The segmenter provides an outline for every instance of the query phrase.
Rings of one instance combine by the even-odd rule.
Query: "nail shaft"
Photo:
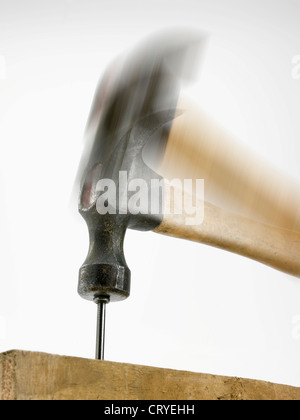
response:
[[[106,306],[106,302],[100,301],[97,305],[97,325],[96,346],[96,359],[100,360],[104,360],[104,355],[105,333],[105,324]]]

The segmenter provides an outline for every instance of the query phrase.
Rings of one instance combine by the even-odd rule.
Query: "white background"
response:
[[[300,80],[292,76],[292,58],[300,54],[300,2],[296,0],[199,0],[105,1],[77,0],[11,1],[0,0],[0,253],[1,257],[0,310],[0,351],[20,349],[94,358],[96,306],[81,299],[77,294],[78,269],[84,260],[88,249],[88,237],[85,223],[70,204],[71,192],[83,145],[83,132],[98,79],[112,58],[158,28],[187,27],[207,31],[210,39],[199,83],[190,89],[190,93],[217,119],[263,156],[296,179],[300,179]],[[147,233],[129,231],[126,238],[125,251],[127,262],[132,272],[132,295],[127,301],[108,305],[106,355],[108,360],[259,379],[300,386],[300,285],[299,280],[238,256],[197,244]]]

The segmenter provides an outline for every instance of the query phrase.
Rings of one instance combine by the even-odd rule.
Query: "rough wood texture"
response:
[[[0,400],[7,400],[149,400],[290,400],[300,400],[300,388],[296,388],[254,380],[225,377],[181,371],[101,361],[90,360],[78,358],[20,351],[11,351],[0,355]]]

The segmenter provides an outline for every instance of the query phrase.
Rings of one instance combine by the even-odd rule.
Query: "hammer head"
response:
[[[177,33],[161,34],[145,42],[125,58],[119,58],[109,67],[97,89],[86,131],[86,145],[79,169],[80,194],[79,211],[86,221],[89,229],[90,245],[87,257],[80,270],[78,291],[82,297],[92,301],[101,298],[112,301],[122,300],[130,295],[130,271],[126,263],[123,251],[123,245],[126,229],[154,230],[162,221],[163,186],[160,182],[161,178],[155,171],[155,167],[162,155],[168,138],[171,122],[176,115],[176,105],[183,80],[189,80],[193,74],[204,43],[203,35]],[[154,166],[149,167],[145,162],[145,155],[151,155],[150,159]]]

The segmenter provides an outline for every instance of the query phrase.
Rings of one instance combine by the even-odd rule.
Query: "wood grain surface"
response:
[[[189,193],[167,184],[165,186],[165,208],[169,209],[164,215],[162,223],[154,230],[154,232],[174,237],[193,241],[212,246],[244,256],[296,277],[300,277],[300,233],[261,223],[231,212],[227,211],[207,202],[195,201],[195,206],[199,207],[203,205],[203,212],[199,212],[199,221],[196,216],[194,222],[191,226],[186,223],[190,215],[185,212],[184,206],[180,206],[178,211],[178,198]]]
[[[271,158],[272,152],[263,156],[251,146],[251,139],[238,139],[230,129],[224,127],[197,104],[186,97],[181,97],[178,104],[181,113],[174,119],[164,156],[156,170],[165,178],[171,180],[175,178],[186,179],[205,179],[205,197],[206,201],[228,211],[258,222],[289,230],[300,232],[300,181],[274,165]]]
[[[159,368],[85,359],[79,358],[23,351],[10,351],[0,355],[0,400],[7,400],[300,400],[300,388],[293,387],[254,380],[220,376]]]
[[[255,260],[296,277],[300,277],[300,182],[275,167],[267,158],[263,158],[244,142],[238,139],[209,116],[195,103],[186,98],[181,98],[178,107],[181,111],[172,123],[171,131],[164,156],[157,170],[164,178],[166,183],[165,196],[165,211],[162,223],[155,232],[179,238],[191,240],[223,249]],[[189,216],[186,211],[178,211],[177,205],[171,195],[173,212],[169,212],[170,182],[175,179],[184,184],[185,180],[190,180],[195,183],[198,178],[204,180],[204,199],[197,206],[204,206],[204,218],[202,213],[193,225],[187,225],[186,220]],[[192,191],[193,202],[197,199]]]

